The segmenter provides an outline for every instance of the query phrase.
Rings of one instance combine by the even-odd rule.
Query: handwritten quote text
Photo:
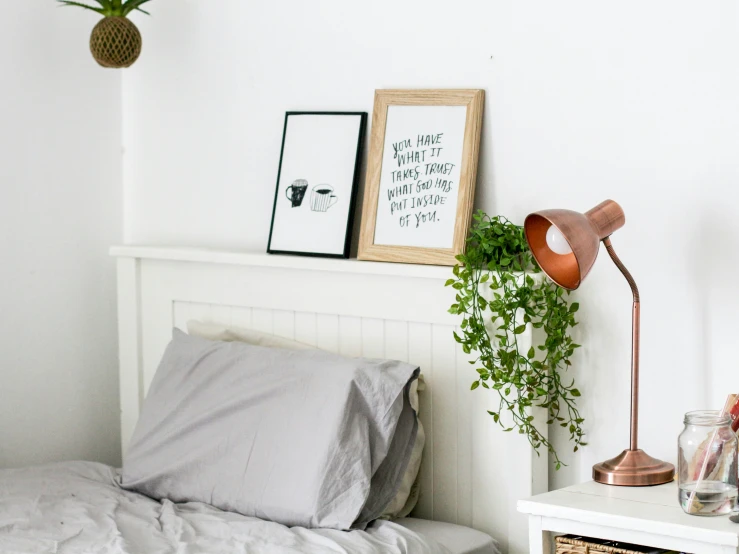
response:
[[[445,160],[443,143],[444,133],[422,134],[392,143],[394,165],[390,172],[391,182],[386,191],[388,204],[383,208],[388,210],[401,228],[411,227],[418,228],[425,225],[441,222],[438,213],[440,207],[446,205],[450,195],[455,189],[456,183],[450,179],[457,164]]]

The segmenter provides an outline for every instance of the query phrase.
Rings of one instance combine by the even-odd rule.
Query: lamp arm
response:
[[[631,274],[618,257],[615,252],[610,241],[610,237],[605,237],[602,241],[605,246],[608,253],[614,263],[625,277],[631,288],[633,296],[633,301],[636,303],[640,302],[640,295],[635,281]]]
[[[631,369],[631,411],[630,450],[634,451],[638,449],[638,428],[639,372],[640,334],[640,295],[635,281],[631,274],[618,257],[613,249],[609,236],[602,240],[611,259],[627,280],[632,291],[633,297],[632,320],[632,346]]]

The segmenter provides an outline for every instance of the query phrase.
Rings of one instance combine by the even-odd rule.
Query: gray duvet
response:
[[[368,553],[395,554],[448,554],[445,548],[399,525],[384,521],[375,522],[365,531],[345,531],[293,528],[219,510],[202,503],[174,504],[168,500],[156,501],[140,494],[123,490],[119,485],[119,471],[105,465],[88,462],[69,462],[32,468],[0,470],[0,552],[7,554],[22,553],[99,554],[191,554],[252,553],[256,554],[331,553],[362,554]]]

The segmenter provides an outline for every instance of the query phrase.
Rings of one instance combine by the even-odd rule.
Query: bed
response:
[[[158,502],[120,488],[118,471],[105,465],[89,462],[68,462],[31,468],[0,471],[0,550],[4,553],[124,553],[169,554],[182,552],[216,554],[254,553],[317,554],[346,552],[353,554],[423,552],[434,554],[492,554],[496,551],[494,543],[487,535],[463,527],[446,524],[430,525],[426,521],[410,519],[378,522],[366,531],[348,532],[294,528],[221,511],[202,503],[175,504],[168,501]]]
[[[488,396],[469,392],[471,366],[451,336],[457,321],[446,312],[454,294],[444,287],[449,268],[275,256],[203,250],[126,246],[111,249],[117,259],[122,433],[122,446],[125,454],[161,357],[171,339],[173,327],[185,328],[190,319],[237,326],[305,343],[339,355],[407,361],[422,368],[427,389],[420,396],[420,418],[427,433],[420,476],[420,496],[412,517],[372,523],[367,529],[348,532],[290,527],[215,509],[207,504],[159,502],[121,488],[119,470],[93,463],[75,462],[0,472],[0,549],[4,552],[355,552],[485,554],[528,551],[526,521],[515,511],[516,500],[547,490],[547,460],[536,456],[523,436],[501,433],[486,414]]]

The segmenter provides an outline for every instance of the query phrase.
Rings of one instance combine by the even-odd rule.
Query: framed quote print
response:
[[[367,112],[288,112],[286,116],[268,248],[268,253],[275,253],[342,258],[349,258],[355,200],[367,117]]]
[[[484,98],[484,90],[377,90],[375,98],[359,247],[359,259],[366,260],[443,265],[455,265],[455,256],[463,252],[472,214],[477,171]]]

